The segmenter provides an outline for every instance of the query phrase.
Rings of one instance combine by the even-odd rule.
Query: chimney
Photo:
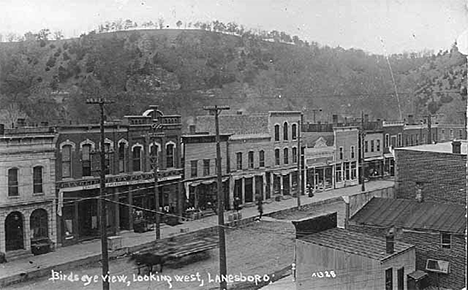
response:
[[[237,115],[243,115],[243,111],[242,110],[238,110],[237,113]]]
[[[459,141],[452,141],[452,153],[457,154],[461,154],[461,142]]]
[[[190,134],[195,134],[196,132],[196,126],[194,125],[189,125],[189,130]]]
[[[414,124],[414,115],[408,115],[408,124]]]
[[[334,114],[333,116],[332,114],[332,120],[333,124],[337,124],[338,122],[338,115]]]
[[[363,120],[366,124],[369,120],[369,118],[368,114],[364,114],[364,120]]]
[[[390,229],[386,236],[386,253],[389,254],[393,254],[394,252],[394,232],[393,228],[391,229]]]

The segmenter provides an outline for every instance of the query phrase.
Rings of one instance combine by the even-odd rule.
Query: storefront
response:
[[[334,158],[334,148],[330,146],[325,146],[318,148],[306,148],[305,152],[306,156],[305,164],[306,166],[307,185],[315,191],[322,191],[334,188],[334,184],[335,185],[333,176],[334,170],[334,166],[333,162]]]
[[[186,198],[187,198],[185,207],[186,209],[191,208],[202,212],[209,211],[217,211],[218,190],[216,177],[204,180],[198,180],[185,183]],[[224,205],[226,210],[230,208],[229,197],[229,177],[223,177],[222,181],[223,185],[224,201]]]
[[[383,175],[386,176],[394,176],[395,174],[395,166],[394,155],[391,153],[385,153],[384,156],[384,170]]]
[[[364,160],[364,177],[367,179],[373,179],[380,178],[383,176],[384,166],[384,157],[380,156],[376,157],[372,157],[366,158]]]

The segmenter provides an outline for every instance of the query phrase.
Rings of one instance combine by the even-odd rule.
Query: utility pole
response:
[[[361,191],[365,192],[365,188],[364,169],[364,145],[365,141],[364,124],[364,120],[363,111],[361,111],[361,120],[360,141],[361,145],[360,152],[360,166],[361,170],[360,174],[361,178]]]
[[[218,223],[219,245],[220,261],[219,259],[220,269],[220,277],[226,277],[227,273],[226,248],[224,226],[224,198],[222,180],[221,157],[220,141],[219,122],[218,117],[222,110],[228,110],[231,108],[228,106],[207,106],[202,109],[207,110],[211,113],[214,113],[215,117],[216,139],[216,151],[217,157],[216,161],[217,173],[218,206]],[[221,290],[227,290],[227,284],[225,279],[221,278],[220,287]]]
[[[98,199],[98,205],[101,210],[100,220],[101,234],[102,265],[102,272],[103,276],[108,275],[109,269],[108,247],[107,240],[107,207],[105,199],[106,192],[105,187],[105,166],[106,168],[105,159],[105,151],[104,118],[104,105],[107,103],[112,103],[112,101],[108,101],[104,99],[100,98],[94,99],[87,99],[86,104],[98,104],[100,108],[100,175],[100,199]],[[109,279],[103,279],[103,290],[109,290],[110,288]]]
[[[427,122],[428,126],[428,135],[427,144],[432,144],[432,117],[430,113],[429,113],[427,117],[428,118]]]
[[[155,230],[156,240],[160,240],[160,203],[158,183],[158,149],[156,145],[156,132],[161,128],[160,124],[152,124],[153,137],[152,135],[153,140],[152,145],[153,151],[150,158],[151,164],[153,168],[154,184],[155,207]]]
[[[302,192],[302,170],[301,161],[302,157],[301,138],[301,122],[299,119],[298,123],[297,146],[298,147],[297,152],[298,176],[298,180],[297,201],[297,205],[298,209],[300,208],[301,204],[300,196]]]

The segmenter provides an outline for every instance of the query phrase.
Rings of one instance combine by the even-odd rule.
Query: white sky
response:
[[[455,40],[468,26],[468,0],[169,0],[24,0],[0,0],[0,33],[5,35],[12,32],[22,35],[28,31],[35,32],[48,27],[51,31],[62,30],[66,37],[76,36],[96,28],[101,23],[118,19],[130,19],[139,23],[150,20],[156,22],[161,16],[171,28],[177,21],[190,22],[219,20],[225,23],[232,21],[250,28],[258,28],[269,31],[273,30],[284,31],[291,35],[297,35],[302,39],[334,47],[339,46],[346,48],[352,47],[379,54],[384,52],[393,53],[431,49],[435,51],[442,49],[448,49]]]

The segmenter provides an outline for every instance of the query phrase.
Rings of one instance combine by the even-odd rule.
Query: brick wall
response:
[[[423,187],[422,191],[425,201],[432,201],[437,202],[466,204],[466,183],[465,178],[466,172],[465,168],[466,164],[466,155],[421,151],[403,149],[401,150],[395,150],[396,169],[396,180],[397,198],[414,199],[417,191],[416,182],[423,182]]]
[[[429,273],[430,279],[432,285],[437,285],[437,278],[440,286],[452,289],[460,289],[464,287],[465,280],[466,254],[464,239],[463,235],[452,235],[452,249],[441,249],[441,238],[440,233],[423,232],[398,230],[394,240],[416,245],[416,269],[425,271],[427,259],[445,260],[450,262],[450,274],[439,274],[439,278],[435,273]],[[348,229],[378,237],[384,237],[388,229],[384,228],[350,224]]]

